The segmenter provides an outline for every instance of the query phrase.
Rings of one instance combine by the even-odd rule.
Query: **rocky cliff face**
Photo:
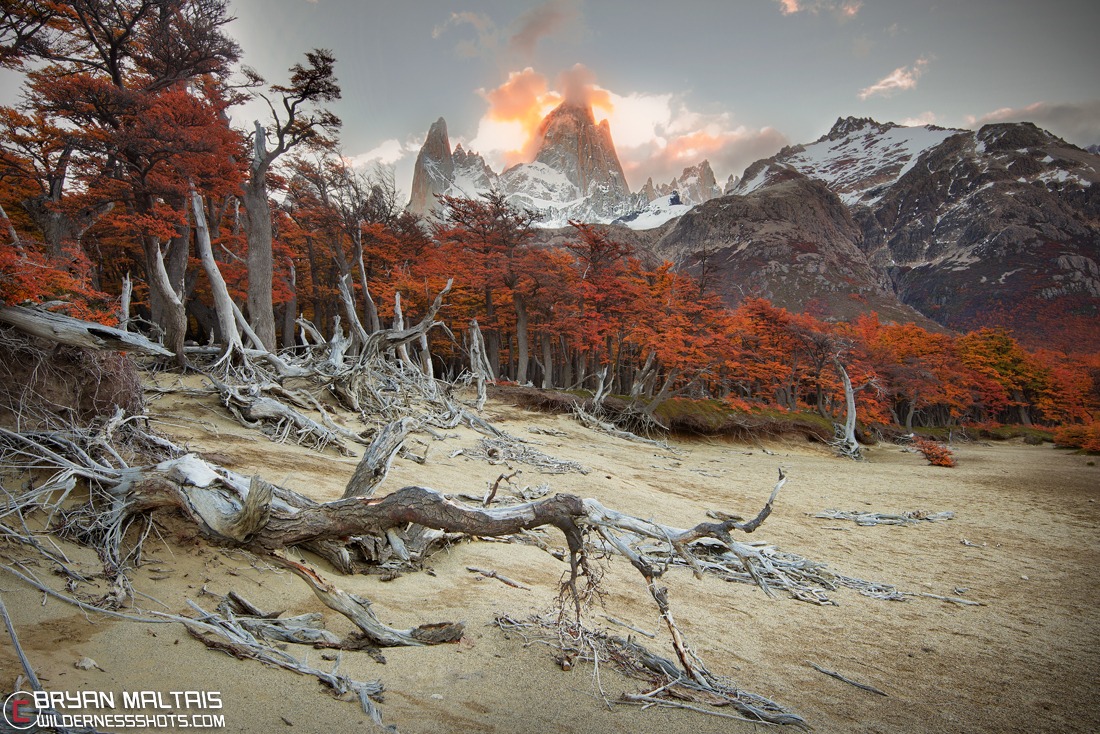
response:
[[[534,160],[565,174],[566,178],[582,192],[605,191],[620,197],[628,196],[629,192],[623,170],[612,141],[609,123],[605,120],[596,125],[591,108],[563,103],[545,117],[539,127],[538,134],[542,141]]]
[[[991,125],[951,137],[927,153],[874,203],[853,212],[863,225],[866,250],[874,262],[889,271],[900,298],[952,328],[969,329],[993,323],[1009,327],[1038,344],[1044,341],[1046,322],[1070,316],[1098,316],[1100,307],[1100,159],[1028,123]]]
[[[430,128],[426,140],[418,154],[414,169],[414,173],[408,210],[419,215],[427,215],[436,204],[435,195],[440,194],[447,194],[454,180],[454,164],[445,121],[441,116]]]
[[[809,311],[822,318],[846,319],[871,308],[890,318],[922,321],[921,315],[897,302],[886,274],[872,265],[860,247],[864,235],[839,197],[822,182],[794,172],[782,180],[744,195],[732,195],[713,199],[684,214],[654,246],[658,254],[697,270],[704,261],[713,274],[715,286],[727,303],[735,304],[747,296],[762,297],[796,312]]]

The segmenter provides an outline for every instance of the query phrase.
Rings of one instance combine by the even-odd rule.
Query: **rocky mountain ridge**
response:
[[[871,309],[885,318],[917,321],[962,330],[991,326],[1007,328],[1030,345],[1077,350],[1090,343],[1100,350],[1100,185],[1100,158],[1028,123],[997,123],[976,131],[928,126],[907,127],[865,118],[840,118],[826,134],[812,143],[788,146],[772,157],[758,161],[720,188],[706,160],[665,185],[648,181],[636,195],[627,190],[607,127],[596,126],[588,115],[567,111],[543,121],[547,137],[535,160],[495,175],[478,156],[457,149],[448,156],[443,120],[434,124],[419,158],[411,208],[431,191],[470,196],[499,186],[514,201],[547,212],[546,227],[564,226],[569,218],[622,225],[638,233],[629,237],[690,269],[706,266],[729,304],[756,294],[794,311],[809,311],[825,319],[848,319]],[[567,235],[548,233],[549,242]]]
[[[951,329],[1005,326],[1036,344],[1044,338],[1054,346],[1050,323],[1066,324],[1065,344],[1075,325],[1100,324],[1100,191],[1100,158],[1026,122],[987,125],[978,131],[945,129],[936,126],[908,127],[851,117],[839,119],[828,133],[812,144],[789,146],[775,156],[752,164],[729,196],[710,202],[684,216],[657,244],[658,250],[693,262],[707,248],[721,250],[723,278],[748,281],[756,293],[771,294],[779,304],[799,311],[813,308],[839,319],[850,309],[850,301],[891,296]],[[820,181],[843,205],[857,231],[841,228],[824,240],[807,222],[805,208],[814,211],[826,204],[806,197],[801,181]],[[770,208],[771,218],[745,234],[749,219],[729,219],[726,228],[707,227],[704,237],[694,220],[718,210],[751,210],[760,196],[786,198],[787,208]],[[824,273],[818,260],[805,255],[808,244],[836,252],[824,261],[839,264],[856,248],[876,275],[865,278],[863,268],[832,267]],[[817,287],[783,287],[809,278]],[[758,250],[772,257],[763,265],[751,265],[760,258]]]
[[[504,192],[511,203],[543,214],[542,227],[564,227],[570,219],[604,224],[624,218],[638,226],[654,227],[687,211],[692,206],[723,194],[707,161],[685,169],[679,178],[655,187],[651,180],[637,193],[631,192],[616,152],[608,121],[595,122],[591,107],[564,102],[544,117],[536,133],[540,142],[533,160],[512,166],[497,175],[478,154],[463,151],[460,144],[451,152],[445,119],[439,118],[430,128],[415,165],[408,210],[426,217],[436,208],[435,195],[475,198],[494,189]]]

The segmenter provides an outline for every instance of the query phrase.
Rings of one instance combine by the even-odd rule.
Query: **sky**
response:
[[[229,0],[236,19],[227,30],[243,47],[243,61],[271,83],[286,83],[288,68],[315,47],[332,50],[343,97],[329,107],[343,120],[342,152],[358,165],[393,164],[397,185],[408,196],[415,157],[431,123],[444,116],[452,143],[481,153],[496,171],[533,156],[532,134],[540,118],[568,94],[586,95],[598,119],[607,119],[631,190],[638,190],[650,176],[660,184],[707,158],[720,182],[787,144],[812,142],[827,132],[838,117],[870,117],[878,121],[975,129],[986,122],[1028,120],[1082,147],[1100,142],[1100,3],[1095,0],[645,0],[527,0]],[[235,110],[234,123],[246,128],[264,109],[253,107]]]

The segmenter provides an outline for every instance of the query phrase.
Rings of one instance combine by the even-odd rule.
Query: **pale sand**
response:
[[[608,507],[684,527],[700,522],[709,507],[750,516],[758,511],[784,465],[790,476],[772,515],[752,537],[822,563],[845,575],[896,585],[901,591],[956,596],[956,586],[988,606],[963,606],[921,597],[886,603],[843,589],[829,594],[840,606],[818,607],[740,583],[696,579],[682,568],[664,577],[678,622],[711,670],[802,715],[819,732],[1100,732],[1100,532],[1100,467],[1086,465],[1086,457],[1020,443],[955,445],[958,468],[936,468],[892,445],[872,448],[867,464],[844,461],[802,441],[766,445],[779,456],[719,441],[673,442],[684,457],[588,431],[564,416],[529,413],[497,402],[486,412],[512,434],[527,435],[527,426],[554,427],[569,437],[537,436],[546,454],[582,462],[592,473],[542,476],[529,468],[518,478],[522,485],[549,480],[552,490],[596,498]],[[562,672],[547,647],[504,634],[490,623],[497,612],[519,618],[550,608],[566,565],[534,547],[481,542],[458,545],[430,559],[436,575],[410,574],[384,584],[376,576],[345,578],[321,569],[338,586],[370,599],[382,620],[399,628],[452,619],[466,622],[466,639],[455,645],[384,650],[385,666],[363,653],[344,653],[341,671],[358,680],[382,679],[386,688],[383,717],[405,734],[436,732],[750,732],[762,727],[686,711],[646,710],[603,702],[642,686],[603,666],[596,684],[590,664]],[[228,732],[376,730],[356,704],[332,699],[316,680],[208,650],[175,624],[128,623],[84,614],[4,574],[0,588],[23,645],[48,690],[156,691],[220,690]],[[212,609],[217,600],[199,593],[237,591],[261,607],[324,613],[330,629],[343,636],[352,625],[320,603],[300,580],[253,566],[248,556],[184,538],[145,543],[150,562],[133,573],[135,588],[160,600],[174,612],[189,614],[186,598]],[[232,469],[262,476],[320,500],[337,498],[356,460],[279,445],[219,417],[212,402],[176,394],[155,401],[153,411],[208,423],[181,421],[159,427],[194,450],[215,453]],[[476,442],[478,435],[459,428],[445,442],[432,441],[426,467],[398,459],[379,494],[413,483],[448,491],[482,492],[502,468],[449,454]],[[636,571],[618,558],[605,574],[606,614],[659,633],[658,615]],[[845,510],[955,512],[955,519],[905,527],[869,526],[808,516],[829,508]],[[20,667],[5,634],[0,645],[0,682],[10,691]],[[889,693],[885,698],[824,676],[810,662]],[[493,570],[532,588],[525,591],[467,572],[467,565]],[[89,572],[97,568],[93,552],[60,543]],[[80,671],[72,663],[87,655],[104,670]],[[56,588],[64,586],[43,561],[36,570]],[[32,552],[8,545],[2,552],[8,558],[33,558]],[[649,647],[672,658],[666,633]],[[310,662],[329,669],[318,650],[308,649]],[[290,647],[301,658],[307,647]]]

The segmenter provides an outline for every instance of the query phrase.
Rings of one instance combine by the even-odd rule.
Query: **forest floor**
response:
[[[497,399],[486,405],[485,415],[510,434],[540,440],[542,453],[580,462],[589,472],[545,476],[519,463],[518,486],[549,483],[551,490],[595,498],[610,508],[685,528],[702,521],[708,508],[754,517],[784,466],[789,478],[765,524],[750,537],[828,566],[834,573],[889,584],[914,596],[883,602],[844,588],[827,593],[837,605],[817,606],[741,583],[697,578],[675,566],[663,578],[677,622],[710,670],[801,715],[818,732],[1097,732],[1100,724],[1100,470],[1084,456],[1020,441],[954,444],[957,468],[930,467],[920,455],[886,443],[869,449],[866,463],[843,460],[801,437],[745,445],[714,439],[668,441],[675,453],[589,431],[565,415],[530,412]],[[751,732],[761,726],[686,710],[647,709],[615,702],[623,692],[639,692],[643,684],[604,667],[579,664],[564,672],[548,647],[493,625],[495,614],[520,619],[554,608],[565,564],[537,547],[496,542],[462,542],[428,559],[431,572],[408,573],[385,583],[377,576],[342,577],[322,567],[328,580],[371,601],[382,622],[405,629],[425,622],[464,621],[466,635],[458,644],[384,650],[384,665],[365,653],[343,653],[340,670],[357,680],[383,680],[383,718],[405,734],[437,732],[564,733]],[[150,691],[220,691],[226,731],[259,733],[377,731],[356,703],[331,699],[316,680],[207,649],[177,624],[145,624],[87,615],[4,574],[0,589],[24,649],[48,691]],[[262,608],[322,613],[338,636],[351,631],[350,622],[323,606],[299,579],[264,566],[242,552],[213,547],[182,522],[163,522],[145,542],[145,563],[132,573],[134,587],[176,613],[191,615],[187,599],[211,610],[220,596],[234,590]],[[227,419],[213,398],[171,392],[150,403],[155,427],[179,443],[245,475],[256,474],[320,501],[338,499],[358,459],[278,444]],[[474,447],[480,435],[460,427],[438,442],[426,436],[427,464],[397,459],[378,495],[409,484],[480,495],[504,468],[452,453]],[[590,621],[622,636],[629,633],[601,614],[658,634],[637,639],[659,654],[675,656],[638,572],[620,558],[605,563],[603,610],[596,608]],[[812,517],[828,509],[868,512],[954,512],[954,519],[891,527]],[[0,644],[0,687],[10,691],[21,668],[6,637]],[[98,569],[95,552],[56,541],[88,573]],[[290,652],[328,670],[320,650],[291,645]],[[820,673],[811,663],[883,691],[881,696]],[[520,590],[466,569],[492,570],[530,588]],[[61,591],[65,583],[38,560],[35,573]],[[0,547],[6,559],[34,559],[29,549]],[[927,597],[925,593],[983,602],[974,607]],[[92,585],[77,584],[73,594],[103,594]],[[530,427],[559,430],[563,436],[531,434]],[[99,668],[73,667],[83,657],[93,658]],[[141,608],[165,609],[139,595]],[[549,544],[565,545],[555,530]]]

